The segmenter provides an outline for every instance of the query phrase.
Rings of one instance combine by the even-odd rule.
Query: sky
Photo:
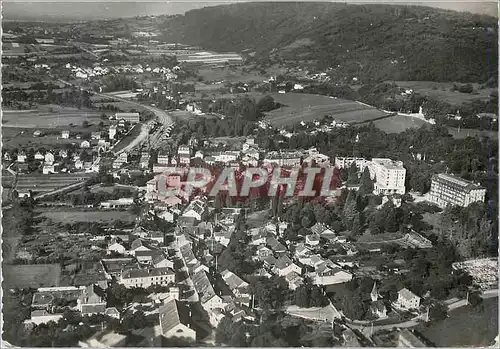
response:
[[[185,0],[179,1],[119,0],[110,0],[106,1],[94,0],[87,1],[77,0],[2,0],[3,19],[8,20],[78,20],[101,19],[129,17],[148,15],[177,14],[182,14],[189,10],[204,7],[239,2],[244,2],[240,0],[232,0],[222,1],[218,0],[208,1]],[[357,3],[411,4],[428,6],[498,16],[498,6],[495,1],[487,0],[473,0],[461,1],[451,0],[439,1],[425,0],[421,1],[389,0],[345,0],[337,2]]]

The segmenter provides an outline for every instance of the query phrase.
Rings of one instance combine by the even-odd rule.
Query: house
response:
[[[240,302],[248,304],[250,300],[249,288],[249,284],[232,272],[227,269],[221,273],[222,277],[224,281],[228,286],[231,291]]]
[[[22,163],[26,162],[27,158],[27,157],[26,153],[22,152],[21,152],[17,154],[17,162]]]
[[[108,135],[109,139],[111,140],[115,139],[115,138],[117,131],[117,125],[111,125],[109,126]]]
[[[134,198],[118,198],[120,199],[104,201],[100,203],[100,207],[102,208],[109,209],[123,208],[131,206],[134,202]]]
[[[331,235],[335,236],[335,232],[327,227],[327,226],[321,223],[317,223],[310,228],[311,232],[320,236],[321,237],[331,236]]]
[[[69,139],[70,137],[70,131],[68,130],[63,130],[61,133],[61,138],[65,139]]]
[[[35,310],[31,312],[31,315],[30,320],[25,321],[28,323],[32,323],[36,325],[42,324],[43,323],[47,323],[51,321],[57,322],[63,317],[63,313],[53,314],[49,313],[45,310]]]
[[[304,284],[303,278],[298,274],[293,271],[287,274],[286,274],[285,278],[289,285],[290,290],[295,290],[299,287]]]
[[[299,259],[308,255],[313,251],[303,243],[300,243],[296,245],[295,252],[295,257]]]
[[[121,244],[117,242],[113,242],[115,243],[110,244],[107,249],[107,253],[110,254],[113,252],[115,252],[121,254],[125,254],[126,250],[126,248]]]
[[[76,160],[74,164],[76,170],[77,169],[83,169],[83,163],[82,161],[78,159],[79,160]]]
[[[86,140],[85,140],[81,142],[80,147],[80,148],[85,149],[90,148],[90,142]]]
[[[377,318],[382,319],[387,317],[387,310],[382,300],[378,300],[376,301],[371,303],[369,309],[370,313]]]
[[[55,165],[51,164],[53,165],[44,165],[42,169],[42,173],[45,174],[51,174],[56,173],[55,166]]]
[[[106,311],[106,302],[103,298],[105,292],[98,286],[93,284],[86,287],[82,294],[77,301],[77,310],[81,312],[83,316],[84,315],[101,314]]]
[[[135,251],[135,256],[137,260],[139,263],[148,264],[152,264],[153,262],[154,257],[160,258],[164,256],[163,255],[162,251],[158,250],[152,250],[148,251]]]
[[[53,164],[55,160],[54,156],[51,152],[47,152],[44,157],[44,161],[46,164],[51,165]]]
[[[294,263],[292,261],[288,256],[283,256],[278,259],[278,260],[275,265],[275,269],[277,272],[279,276],[285,276],[290,273],[294,272],[299,275],[303,274],[302,273],[302,268],[298,266]]]
[[[157,256],[153,256],[152,263],[153,261],[153,266],[156,268],[172,268],[174,267],[174,263],[167,258],[162,255],[155,255]]]
[[[259,246],[261,247],[258,247],[256,252],[259,259],[265,258],[273,255],[273,251],[268,248],[264,246]]]
[[[320,240],[320,236],[316,234],[308,234],[305,239],[305,243],[310,246],[315,246],[319,245]]]
[[[9,153],[7,152],[5,152],[3,156],[4,161],[11,161],[12,158],[11,157]],[[42,158],[43,160],[43,156],[42,154]]]
[[[107,330],[98,332],[87,340],[78,342],[78,346],[82,348],[101,348],[120,347],[124,347],[127,342],[127,337],[126,335]]]
[[[404,309],[417,309],[420,305],[421,298],[406,288],[404,288],[398,291],[398,298],[395,303],[396,303],[396,305]]]
[[[206,210],[206,205],[203,201],[199,200],[193,200],[183,213],[181,217],[191,217],[198,221],[201,221],[204,214]]]
[[[287,251],[287,248],[272,236],[268,236],[266,239],[266,245],[270,247],[274,252],[279,254],[284,253]]]
[[[126,288],[134,287],[138,287],[147,288],[152,285],[161,285],[165,286],[171,283],[175,283],[175,272],[170,268],[152,268],[150,269],[131,269],[123,271],[119,279],[119,283],[123,284]]]
[[[99,131],[95,131],[97,132],[92,132],[91,135],[91,139],[96,140],[100,140],[101,138],[101,132]]]
[[[158,309],[161,335],[167,338],[181,338],[185,340],[192,341],[196,341],[196,331],[192,329],[191,312],[188,306],[171,297],[163,302],[165,303]]]
[[[324,263],[316,267],[316,272],[312,273],[314,284],[324,286],[341,283],[347,282],[351,280],[353,276],[348,272],[344,270],[339,266],[332,263]]]
[[[43,133],[39,130],[37,130],[33,132],[33,136],[36,137],[40,137],[42,134]]]
[[[222,309],[223,305],[223,301],[221,297],[216,294],[214,289],[209,280],[207,275],[205,271],[201,270],[193,274],[191,278],[193,282],[195,288],[199,296],[202,307],[208,312],[218,308]]]
[[[120,313],[115,307],[106,308],[104,314],[108,316],[119,320],[120,318]]]
[[[141,239],[135,239],[131,244],[130,254],[134,256],[137,251],[149,251],[155,249]]]
[[[45,157],[44,156],[40,151],[37,151],[34,156],[35,160],[44,160]],[[6,154],[8,154],[7,152]],[[4,157],[5,159],[5,156]]]

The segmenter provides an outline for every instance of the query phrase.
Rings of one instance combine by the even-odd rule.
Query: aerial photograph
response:
[[[494,2],[356,1],[323,2],[223,1],[147,1],[3,0],[2,5],[1,82],[2,233],[1,272],[1,348],[40,347],[488,347],[499,348],[498,259],[498,76],[498,4]]]

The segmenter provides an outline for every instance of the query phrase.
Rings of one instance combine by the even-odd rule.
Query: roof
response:
[[[106,303],[101,303],[99,304],[83,304],[81,313],[84,314],[103,313],[106,311]]]
[[[159,256],[163,256],[163,254],[161,251],[157,250],[150,250],[146,251],[136,251],[135,253],[135,257],[143,257],[152,256],[150,257]]]
[[[239,288],[243,288],[248,286],[248,283],[247,283],[235,274],[232,272],[226,269],[226,270],[222,272],[222,277],[231,290],[232,290]]]
[[[278,269],[283,269],[287,267],[292,264],[293,264],[292,260],[287,256],[283,256],[279,258],[275,265]]]
[[[407,300],[411,300],[415,298],[415,297],[420,299],[420,297],[419,297],[409,290],[406,288],[404,288],[398,291],[398,295]]]
[[[155,276],[174,275],[174,271],[170,268],[154,268],[150,269],[135,269],[127,270],[122,273],[122,278],[126,279],[131,278],[137,278]]]
[[[203,304],[210,300],[212,297],[216,296],[215,292],[211,284],[205,271],[204,270],[200,270],[192,276],[192,280],[196,290],[200,297],[201,304]]]
[[[424,343],[415,336],[411,331],[407,329],[403,329],[399,334],[400,342],[402,338],[412,347],[427,347]]]
[[[174,299],[170,298],[165,304],[159,307],[159,315],[160,327],[163,335],[176,326],[182,324],[189,327],[191,323],[191,320],[189,307]]]
[[[472,182],[459,177],[448,174],[440,173],[442,174],[436,174],[432,176],[432,181],[442,182],[446,182],[446,184],[460,190],[468,190],[466,191],[481,189],[486,189]]]
[[[324,224],[321,223],[317,223],[310,228],[310,229],[314,234],[318,234],[319,235],[328,229]]]

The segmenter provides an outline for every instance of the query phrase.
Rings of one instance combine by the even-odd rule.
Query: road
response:
[[[145,109],[151,112],[156,116],[157,120],[162,126],[155,134],[150,137],[150,145],[153,146],[159,143],[168,130],[174,123],[170,114],[163,110],[155,107],[112,95],[113,94],[95,92],[85,88],[80,87],[80,89],[101,97],[116,100]],[[123,152],[128,152],[146,141],[149,135],[149,125],[143,124],[141,128],[141,131],[137,137],[128,145],[114,154],[117,155]],[[67,81],[60,79],[56,80],[67,85],[73,86],[73,84]]]

